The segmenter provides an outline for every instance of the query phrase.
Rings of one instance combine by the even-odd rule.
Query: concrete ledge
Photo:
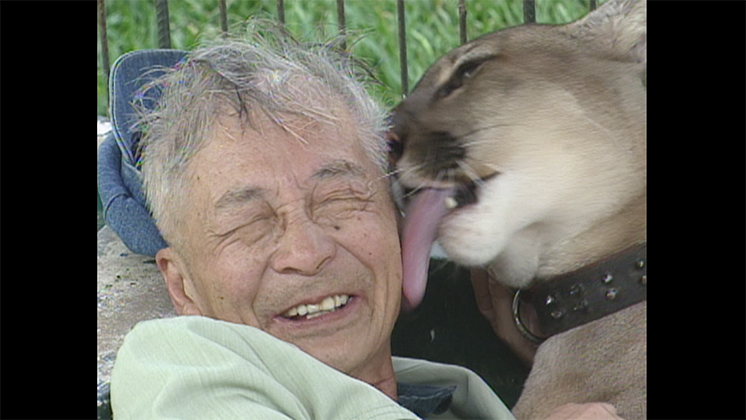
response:
[[[108,385],[116,354],[123,341],[124,337],[139,321],[176,316],[161,275],[152,258],[131,253],[120,239],[109,227],[105,226],[97,233],[97,308],[97,335],[99,407],[107,402],[101,398],[108,398]]]

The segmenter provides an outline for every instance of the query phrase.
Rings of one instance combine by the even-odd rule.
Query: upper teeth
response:
[[[449,210],[453,209],[457,207],[458,203],[454,197],[450,196],[449,196],[445,198],[444,202],[446,209],[450,209]]]
[[[349,299],[349,295],[334,295],[326,298],[317,304],[302,304],[292,308],[283,314],[284,317],[305,316],[309,319],[319,316],[337,309],[347,303]]]

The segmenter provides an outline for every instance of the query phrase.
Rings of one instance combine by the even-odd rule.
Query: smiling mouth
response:
[[[329,296],[319,302],[312,304],[301,304],[289,309],[281,315],[283,318],[295,321],[302,320],[308,320],[327,314],[334,312],[346,306],[353,298],[349,295],[345,294]]]

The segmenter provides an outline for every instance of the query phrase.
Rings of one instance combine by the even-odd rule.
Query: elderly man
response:
[[[146,195],[159,229],[169,246],[155,256],[179,318],[142,322],[129,333],[118,355],[112,378],[112,401],[115,418],[294,419],[401,419],[436,416],[455,418],[513,418],[503,403],[477,375],[463,368],[391,356],[390,335],[401,304],[401,265],[396,213],[386,177],[385,115],[354,76],[353,61],[322,46],[304,47],[274,33],[249,41],[225,41],[196,50],[150,85],[161,97],[156,107],[144,106],[138,129],[143,131],[142,171]]]

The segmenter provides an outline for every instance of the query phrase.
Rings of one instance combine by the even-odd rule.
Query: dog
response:
[[[450,51],[429,68],[409,95],[393,111],[391,132],[398,183],[411,192],[402,229],[403,307],[415,308],[424,296],[429,251],[434,240],[455,263],[487,269],[491,279],[527,295],[514,300],[515,320],[526,336],[540,342],[528,380],[513,411],[517,418],[544,418],[555,408],[566,403],[605,402],[613,404],[622,418],[646,418],[646,0],[610,0],[580,20],[566,25],[523,25],[487,34]],[[517,307],[529,300],[544,311],[539,333],[524,326]],[[618,303],[611,313],[604,307]]]

